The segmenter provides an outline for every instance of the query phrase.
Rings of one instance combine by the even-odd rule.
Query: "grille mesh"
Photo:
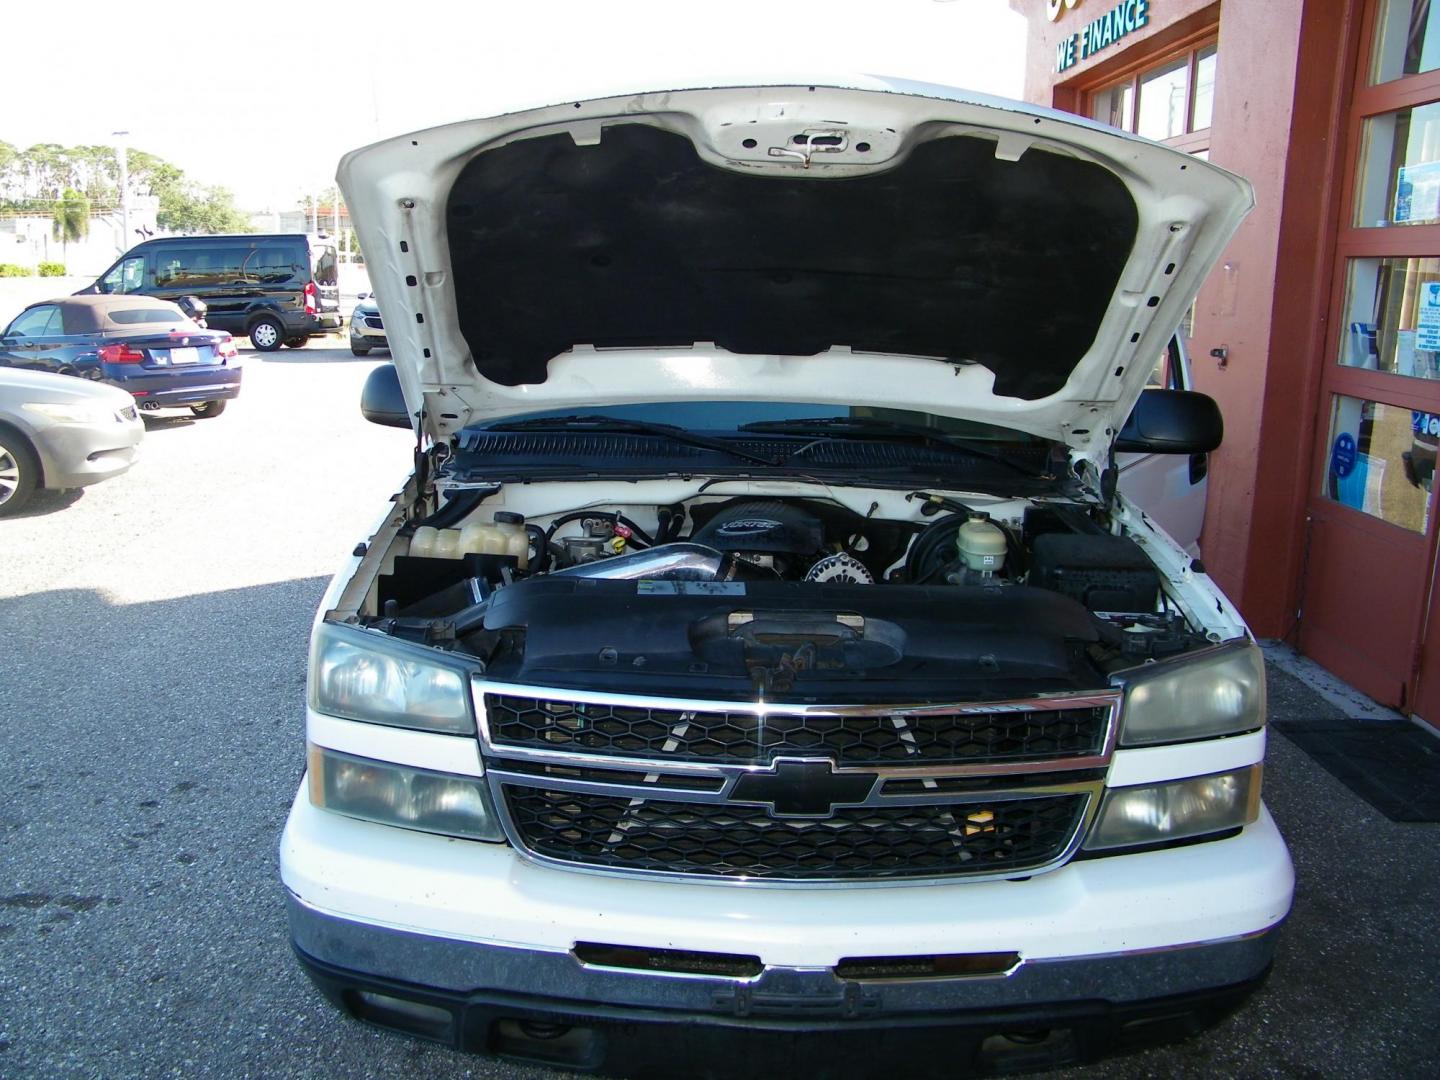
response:
[[[503,795],[519,840],[536,854],[571,863],[636,871],[781,880],[878,879],[990,874],[1036,868],[1059,858],[1079,827],[1086,800],[1084,795],[1050,795],[1018,800],[918,806],[841,808],[823,820],[776,819],[761,805],[691,803],[574,793],[505,785]]]
[[[486,694],[485,701],[492,743],[496,746],[561,750],[580,753],[730,763],[765,763],[780,755],[830,758],[838,764],[954,763],[967,764],[1052,760],[1101,754],[1104,750],[1108,715],[1105,707],[896,716],[891,715],[831,717],[771,714],[762,719],[742,712],[688,712],[672,709],[564,702],[512,695]]]

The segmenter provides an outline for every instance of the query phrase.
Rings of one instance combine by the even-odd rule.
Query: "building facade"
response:
[[[41,262],[63,263],[68,276],[93,278],[110,267],[117,258],[135,244],[161,233],[156,223],[159,200],[153,196],[132,196],[128,219],[131,233],[127,240],[125,233],[125,220],[118,210],[93,211],[90,216],[86,235],[79,240],[64,244],[53,236],[53,215],[48,212],[11,212],[0,216],[0,263],[11,263],[34,271]]]
[[[1259,636],[1283,638],[1377,699],[1440,725],[1440,604],[1432,479],[1440,433],[1440,12],[1423,0],[1009,0],[1030,23],[1025,94],[1029,100],[1087,116],[1170,144],[1249,178],[1258,203],[1196,300],[1186,327],[1198,388],[1219,400],[1226,419],[1226,443],[1213,457],[1202,552],[1207,568],[1240,606]]]

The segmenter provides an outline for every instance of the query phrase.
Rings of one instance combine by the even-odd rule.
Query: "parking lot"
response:
[[[315,994],[290,958],[276,868],[276,842],[301,771],[306,639],[314,606],[338,559],[361,540],[408,468],[410,437],[363,423],[356,407],[360,385],[377,358],[354,359],[339,339],[318,339],[302,350],[247,353],[244,393],[221,418],[151,420],[139,463],[128,474],[75,494],[41,493],[25,515],[0,522],[0,641],[3,645],[0,722],[0,1076],[343,1076],[432,1077],[553,1075],[451,1053],[344,1020]],[[1273,736],[1266,795],[1292,846],[1299,878],[1296,906],[1270,983],[1251,1006],[1212,1033],[1174,1047],[1054,1076],[1418,1076],[1432,1074],[1432,1026],[1439,1013],[1440,826],[1388,822],[1278,734]],[[1315,717],[1335,711],[1295,679],[1278,672],[1272,677],[1272,716]]]

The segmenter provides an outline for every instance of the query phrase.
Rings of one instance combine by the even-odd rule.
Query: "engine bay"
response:
[[[1111,672],[1206,646],[1219,638],[1176,601],[1176,587],[1137,540],[1095,506],[1071,500],[973,498],[919,491],[865,500],[863,492],[825,488],[790,495],[701,493],[667,502],[615,502],[526,515],[510,492],[493,487],[451,491],[437,510],[396,528],[354,621],[393,636],[471,656],[494,681],[672,695],[810,700],[1003,699],[1107,686]]]

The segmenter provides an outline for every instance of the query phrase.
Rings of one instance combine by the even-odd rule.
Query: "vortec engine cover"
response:
[[[690,537],[691,542],[709,545],[722,551],[766,553],[808,556],[819,551],[823,543],[823,527],[819,518],[802,509],[777,500],[734,502],[724,507]]]

